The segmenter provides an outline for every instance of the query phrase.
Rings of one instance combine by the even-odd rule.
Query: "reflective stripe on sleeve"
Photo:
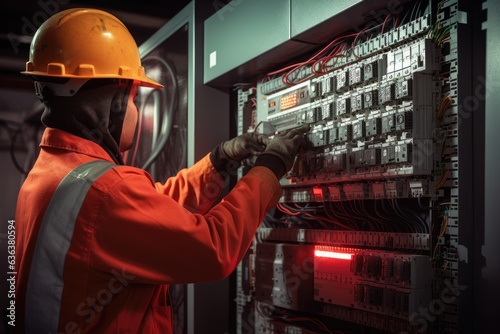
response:
[[[63,270],[65,258],[69,249],[78,215],[84,200],[93,182],[105,173],[115,165],[109,162],[101,160],[97,160],[80,165],[69,173],[61,182],[54,193],[45,213],[38,235],[29,275],[26,294],[26,312],[25,323],[26,333],[58,333],[59,320],[63,287]]]

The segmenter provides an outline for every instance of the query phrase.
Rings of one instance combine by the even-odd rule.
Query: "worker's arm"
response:
[[[108,191],[97,215],[89,260],[90,268],[101,273],[109,273],[113,270],[125,270],[135,282],[150,283],[182,283],[222,279],[231,273],[245,254],[265,213],[278,202],[281,190],[278,180],[271,170],[265,167],[256,167],[240,180],[227,196],[205,214],[194,214],[169,197],[156,191],[150,179],[136,169],[121,167],[104,177],[114,177],[115,183]]]
[[[118,167],[98,181],[88,198],[95,198],[95,204],[89,203],[88,213],[94,218],[87,229],[92,231],[91,250],[88,261],[90,268],[98,275],[108,274],[114,270],[124,270],[133,281],[143,283],[184,283],[222,279],[232,272],[245,254],[266,212],[276,205],[281,194],[281,188],[278,180],[292,167],[293,159],[305,140],[303,134],[310,128],[302,127],[282,134],[276,135],[256,162],[256,166],[240,179],[228,195],[205,214],[193,213],[170,197],[157,192],[151,179],[146,173],[138,169],[129,167]]]
[[[155,185],[157,192],[168,196],[190,211],[198,213],[206,213],[211,206],[219,197],[222,193],[227,181],[229,174],[217,171],[213,165],[210,158],[210,154],[208,154],[194,165],[192,167],[183,169],[175,176],[168,179],[164,184],[156,181]]]
[[[192,212],[205,213],[221,195],[228,184],[230,176],[235,176],[241,160],[251,156],[260,154],[266,147],[269,142],[267,135],[256,133],[247,133],[231,139],[222,143],[193,166],[182,170],[174,177],[169,178],[164,185],[158,182],[155,185],[158,192],[168,195],[186,208]]]

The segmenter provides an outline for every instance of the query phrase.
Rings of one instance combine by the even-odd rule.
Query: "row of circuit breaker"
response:
[[[416,198],[430,195],[431,183],[428,179],[409,178],[383,181],[357,182],[341,183],[337,182],[332,184],[328,174],[325,174],[321,177],[317,175],[313,182],[311,182],[309,187],[285,187],[279,202],[294,203],[317,202],[331,201],[360,200],[387,199],[408,198]],[[322,183],[317,182],[321,179]]]
[[[305,124],[311,124],[311,129],[308,134],[309,144],[308,150],[299,156],[294,169],[287,177],[291,180],[291,184],[298,185],[314,180],[321,181],[323,175],[327,174],[329,178],[339,181],[347,176],[351,179],[362,178],[388,178],[403,175],[431,175],[434,164],[434,150],[433,139],[435,127],[435,106],[439,88],[434,86],[433,74],[438,68],[436,47],[431,40],[420,38],[385,53],[372,56],[331,72],[269,95],[263,95],[258,88],[257,116],[259,120],[268,121],[276,131],[283,131]]]
[[[295,228],[289,227],[285,229],[267,228],[261,226],[257,231],[256,240],[263,241],[281,243],[327,244],[342,245],[351,248],[361,248],[365,247],[376,248],[385,248],[395,250],[408,251],[409,249],[417,251],[428,251],[430,248],[429,234],[419,233],[381,232],[365,231],[345,231],[318,229],[313,229]]]
[[[429,256],[361,249],[343,248],[329,246],[259,243],[256,248],[255,267],[255,300],[294,310],[307,311],[320,310],[322,302],[407,319],[409,315],[430,302],[431,298],[432,269]]]
[[[425,15],[410,22],[373,38],[355,46],[351,56],[340,58],[334,58],[326,63],[324,67],[339,66],[348,63],[357,58],[361,58],[386,51],[389,52],[390,57],[394,62],[390,64],[389,75],[397,75],[391,72],[403,67],[403,57],[406,62],[409,55],[397,52],[391,54],[390,51],[402,43],[406,43],[410,40],[420,38],[426,34],[431,27],[431,20],[430,15]],[[275,92],[286,88],[286,84],[280,78],[267,81],[260,85],[260,92],[264,95],[269,95]],[[312,74],[311,68],[305,67],[300,70],[297,79],[302,79]],[[365,66],[364,71],[369,73],[372,69]],[[400,62],[402,66],[395,65]],[[420,58],[420,63],[424,61]]]

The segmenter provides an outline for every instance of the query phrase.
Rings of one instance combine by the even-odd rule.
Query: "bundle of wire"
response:
[[[363,35],[367,40],[375,35],[383,34],[392,20],[392,28],[395,29],[399,26],[417,18],[421,13],[421,1],[417,1],[409,11],[408,9],[400,21],[400,15],[387,14],[383,22],[370,21],[367,25],[357,32],[349,32],[335,38],[312,56],[303,61],[292,64],[278,70],[270,72],[263,78],[263,82],[267,81],[280,74],[282,81],[285,85],[292,86],[304,82],[316,76],[321,75],[347,64],[337,64],[336,60],[349,57],[351,55],[357,60],[363,58],[355,54],[355,48],[357,44],[361,42]],[[438,40],[441,42],[445,41],[448,31],[436,29],[439,33]],[[310,67],[311,74],[300,77],[303,69]],[[328,65],[331,60],[334,61]]]

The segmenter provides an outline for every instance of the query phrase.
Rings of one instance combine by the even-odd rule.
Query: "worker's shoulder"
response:
[[[103,192],[108,192],[110,188],[123,187],[133,187],[138,185],[138,183],[141,183],[154,185],[154,181],[148,172],[136,167],[121,165],[116,165],[109,170],[101,176],[93,183],[92,187],[97,189]]]

